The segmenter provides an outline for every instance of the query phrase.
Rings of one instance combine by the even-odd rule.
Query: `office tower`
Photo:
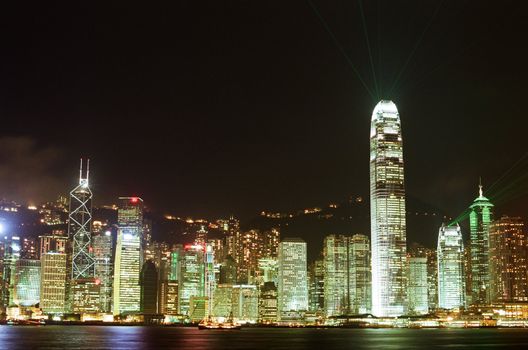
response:
[[[441,226],[439,233],[437,253],[438,265],[438,307],[444,309],[454,309],[464,307],[465,303],[465,284],[464,261],[464,250],[462,234],[459,226],[453,227]]]
[[[140,287],[139,282],[140,272],[142,265],[142,249],[141,244],[143,233],[143,200],[138,197],[119,197],[120,202],[118,210],[118,230],[114,268],[114,274],[113,297],[114,301],[113,310],[114,315],[139,312],[140,308]]]
[[[408,300],[408,313],[412,315],[423,315],[429,313],[428,296],[427,262],[427,257],[415,257],[409,256],[408,259],[407,274],[408,288],[407,292]]]
[[[197,245],[186,245],[180,261],[179,299],[178,303],[179,309],[179,313],[184,315],[189,314],[191,297],[204,297],[205,293],[205,277],[204,250],[203,246]]]
[[[40,307],[45,314],[61,314],[66,312],[66,282],[68,277],[67,272],[67,254],[63,251],[48,251],[41,255],[41,268],[40,299]]]
[[[239,284],[245,284],[252,280],[253,275],[257,268],[259,253],[260,236],[258,230],[250,230],[245,232],[239,232],[236,238],[236,255],[235,259],[237,264],[237,280]]]
[[[208,235],[208,231],[206,230],[204,225],[200,225],[200,227],[196,232],[195,240],[195,244],[203,246],[206,244]]]
[[[261,248],[259,254],[260,258],[278,258],[278,248],[280,241],[280,231],[276,228],[272,228],[272,229],[261,232]]]
[[[0,288],[0,293],[2,297],[0,301],[0,308],[6,308],[14,304],[15,275],[17,262],[20,258],[21,248],[21,241],[19,236],[11,234],[4,234],[2,238],[0,235],[0,264],[2,268],[0,278],[1,285]]]
[[[71,281],[72,311],[79,314],[93,314],[101,312],[101,284],[99,279],[91,277],[93,278],[80,279],[80,278]]]
[[[375,316],[398,316],[405,313],[406,291],[406,222],[403,151],[401,126],[399,114],[395,104],[391,101],[381,100],[373,110],[370,137],[370,178],[371,212],[372,268],[372,311]]]
[[[224,231],[225,247],[224,256],[222,257],[222,261],[228,255],[232,257],[236,262],[237,256],[237,238],[240,234],[240,221],[232,216],[227,220],[221,220],[220,225],[221,223],[221,229],[223,233]]]
[[[348,272],[349,276],[349,298],[350,302],[349,311],[352,314],[361,314],[370,313],[371,309],[371,255],[369,238],[364,235],[356,234],[349,238],[348,252],[349,268]]]
[[[237,280],[237,265],[234,259],[229,255],[224,259],[220,267],[220,281],[218,281],[222,284],[236,284]]]
[[[428,295],[428,302],[429,310],[435,310],[438,306],[438,265],[436,253],[436,250],[427,248],[417,243],[412,243],[408,251],[411,257],[419,257],[427,259],[427,273]]]
[[[279,245],[279,266],[278,289],[278,301],[279,319],[284,320],[290,318],[298,318],[301,312],[308,310],[308,296],[307,273],[307,249],[306,242],[298,238],[289,238],[282,241]]]
[[[368,237],[361,235],[355,235],[351,237],[340,235],[330,235],[325,238],[323,250],[324,262],[324,303],[327,316],[336,316],[350,314],[361,314],[370,312],[371,306],[371,298],[370,247]]]
[[[21,259],[16,262],[14,288],[14,303],[19,306],[26,307],[34,306],[40,302],[40,287],[41,271],[40,260],[28,259]]]
[[[323,247],[324,265],[324,303],[327,317],[349,314],[348,310],[350,302],[349,295],[349,290],[348,271],[349,267],[348,262],[348,237],[341,235],[330,235],[325,238]]]
[[[189,302],[189,306],[188,317],[191,322],[199,322],[207,318],[208,318],[209,302],[208,298],[204,296],[199,296],[191,295]]]
[[[257,275],[258,277],[256,280],[257,284],[260,285],[266,282],[274,282],[277,286],[278,280],[278,260],[275,256],[275,258],[265,257],[267,258],[260,258],[258,261],[258,271]]]
[[[234,285],[232,291],[232,306],[233,318],[237,321],[241,323],[256,323],[258,320],[258,307],[259,303],[258,301],[259,297],[258,293],[257,286],[253,285]]]
[[[269,281],[264,283],[260,289],[259,308],[259,322],[267,324],[274,323],[277,321],[278,315],[278,298],[277,287],[274,282]]]
[[[100,282],[100,311],[106,313],[111,312],[112,302],[113,276],[113,267],[114,263],[112,258],[113,246],[113,239],[111,231],[108,230],[93,236],[93,255],[95,263],[95,276]]]
[[[309,278],[309,311],[322,311],[325,309],[324,302],[325,297],[324,290],[324,278],[325,272],[323,259],[319,259],[314,262],[310,265],[308,274]]]
[[[524,229],[524,224],[521,218],[517,217],[512,217],[504,216],[491,223],[489,239],[490,270],[491,302],[524,302],[528,301],[528,242]]]
[[[164,306],[162,314],[169,315],[177,315],[179,308],[178,299],[179,291],[178,293],[179,286],[179,282],[176,280],[169,280],[166,284],[166,289]]]
[[[217,318],[223,318],[227,319],[233,311],[232,305],[233,297],[233,284],[218,284],[216,287],[213,302],[213,316]]]
[[[212,245],[207,244],[205,247],[205,274],[204,278],[205,288],[205,296],[209,299],[208,306],[207,315],[212,315],[212,311],[215,287],[216,285],[215,273],[214,262],[214,253]]]
[[[157,299],[158,297],[158,270],[156,266],[152,260],[149,260],[144,263],[141,271],[140,280],[141,291],[140,298],[140,309],[143,314],[156,314],[158,311]]]
[[[80,279],[93,278],[95,271],[94,260],[91,251],[92,204],[92,193],[89,187],[89,160],[87,160],[86,169],[86,174],[83,173],[83,163],[81,158],[80,169],[79,183],[70,193],[69,219],[68,224],[68,236],[73,240],[72,249],[72,280]]]
[[[470,207],[470,251],[471,257],[470,261],[471,269],[471,304],[480,305],[487,305],[490,301],[490,282],[489,259],[489,228],[490,224],[493,219],[493,205],[483,194],[482,186],[480,184],[479,189],[479,196]]]

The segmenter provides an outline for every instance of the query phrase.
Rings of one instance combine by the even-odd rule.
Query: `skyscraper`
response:
[[[401,126],[399,114],[395,104],[391,101],[382,100],[376,106],[372,115],[370,138],[370,173],[371,219],[372,263],[372,313],[377,316],[398,316],[405,313],[406,295],[406,222],[403,151]]]
[[[324,300],[325,296],[324,291],[324,275],[325,277],[324,260],[322,259],[318,259],[310,265],[309,272],[309,310],[315,312],[324,310]]]
[[[354,314],[363,314],[371,312],[371,306],[372,302],[371,297],[371,254],[369,238],[365,235],[357,234],[349,238],[348,252],[349,268],[348,272],[349,278],[349,301],[350,299],[349,313]]]
[[[180,314],[186,315],[190,313],[191,298],[203,298],[205,295],[205,280],[204,247],[199,245],[186,245],[181,258],[180,266],[181,270],[179,274],[179,298],[178,305]]]
[[[453,227],[442,226],[439,231],[437,254],[438,266],[438,307],[444,309],[452,309],[464,307],[465,303],[465,289],[464,258],[464,250],[462,234],[459,226]]]
[[[307,249],[306,242],[298,238],[284,239],[279,245],[279,266],[278,289],[278,302],[279,318],[282,320],[293,317],[294,318],[302,312],[308,310],[308,295],[307,272]]]
[[[49,251],[41,255],[41,264],[40,307],[44,313],[49,314],[66,313],[66,281],[69,276],[67,276],[67,256],[65,252],[55,251]]]
[[[348,237],[341,235],[330,235],[325,237],[323,249],[324,263],[324,303],[327,316],[336,316],[348,314],[349,301],[348,260]]]
[[[92,193],[89,187],[89,160],[87,160],[86,173],[83,173],[83,163],[81,158],[80,169],[79,183],[70,193],[70,204],[68,228],[68,236],[73,240],[72,261],[72,280],[80,279],[93,278],[95,273],[94,260],[91,251],[92,203]]]
[[[118,224],[119,228],[118,232],[114,268],[114,276],[113,297],[114,301],[113,310],[114,315],[125,313],[130,313],[139,312],[140,308],[140,289],[139,280],[143,254],[141,244],[143,233],[143,200],[138,197],[119,197],[120,203],[118,210]]]
[[[408,259],[407,274],[408,288],[407,292],[408,298],[408,314],[421,315],[429,313],[428,296],[427,263],[427,257],[415,257],[409,256]]]
[[[105,231],[93,237],[93,254],[95,262],[95,276],[100,282],[101,295],[100,296],[100,310],[103,312],[110,312],[112,303],[113,269],[113,261],[112,257],[113,239],[111,231]]]
[[[490,270],[491,302],[524,302],[528,301],[528,243],[525,232],[523,232],[524,224],[521,218],[517,217],[512,217],[504,216],[490,224],[490,231],[489,239],[490,251]]]
[[[471,304],[483,305],[490,303],[490,281],[489,258],[489,231],[490,225],[493,219],[493,205],[483,194],[482,186],[480,184],[479,189],[479,196],[470,207],[470,256],[471,278]]]
[[[140,283],[141,287],[140,306],[141,312],[145,314],[156,314],[158,310],[157,300],[158,296],[158,270],[156,266],[152,260],[147,260],[143,265],[141,272]]]

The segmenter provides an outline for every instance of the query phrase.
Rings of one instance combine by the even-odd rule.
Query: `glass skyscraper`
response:
[[[129,313],[139,312],[140,308],[140,286],[139,282],[143,256],[141,243],[143,234],[143,200],[138,197],[119,197],[120,203],[118,210],[118,224],[119,228],[118,232],[115,258],[113,296],[114,301],[113,310],[114,315]]]
[[[483,194],[482,186],[480,185],[479,196],[470,207],[470,257],[471,279],[471,297],[470,304],[485,305],[490,302],[490,280],[489,257],[489,231],[490,225],[493,219],[493,205]]]
[[[465,306],[465,285],[464,262],[464,252],[463,239],[460,226],[450,227],[442,226],[439,232],[437,253],[438,267],[438,307],[444,309],[453,309]]]
[[[429,313],[428,296],[428,292],[427,257],[417,257],[409,256],[407,269],[408,273],[408,288],[407,292],[408,296],[408,314],[421,315]]]
[[[200,245],[188,245],[184,247],[184,252],[181,257],[179,278],[179,300],[178,304],[180,314],[185,315],[189,314],[190,310],[190,304],[193,297],[197,298],[205,296],[205,256],[204,247]]]
[[[279,245],[279,266],[278,289],[278,301],[279,319],[286,319],[291,316],[296,317],[301,312],[308,311],[308,294],[307,271],[307,247],[306,242],[298,238],[284,239]]]
[[[28,259],[21,259],[16,262],[15,275],[14,304],[25,307],[33,306],[39,303],[40,299],[40,285],[41,271],[40,260]]]
[[[399,114],[395,104],[391,101],[382,100],[376,106],[372,115],[370,138],[370,183],[372,259],[372,313],[377,316],[398,316],[406,313],[406,220],[403,153],[401,124]]]

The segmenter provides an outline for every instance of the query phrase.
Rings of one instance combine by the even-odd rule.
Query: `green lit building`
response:
[[[479,195],[470,207],[470,258],[471,280],[471,287],[470,304],[479,305],[485,305],[490,303],[490,280],[489,257],[489,233],[490,225],[493,219],[493,209],[494,205],[484,196],[482,186],[480,186]]]

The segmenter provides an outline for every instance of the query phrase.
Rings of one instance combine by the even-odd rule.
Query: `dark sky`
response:
[[[22,200],[53,199],[58,192],[66,193],[76,181],[79,156],[89,156],[92,161],[92,180],[97,204],[113,202],[118,195],[139,195],[154,209],[173,214],[213,217],[234,214],[245,218],[265,209],[288,210],[343,200],[350,195],[368,196],[368,141],[371,112],[378,98],[394,99],[402,118],[408,195],[457,216],[475,197],[479,174],[487,186],[495,181],[526,152],[527,108],[527,34],[525,1],[441,0],[363,1],[364,26],[358,1],[312,0],[354,66],[373,91],[372,65],[381,94],[373,98],[366,92],[353,69],[307,1],[190,1],[165,2],[77,2],[1,5],[2,52],[0,58],[0,191],[4,197]],[[514,214],[525,212],[524,189],[511,190],[523,198],[510,209]],[[400,83],[390,95],[388,91],[398,75]],[[370,64],[365,28],[373,60]]]

